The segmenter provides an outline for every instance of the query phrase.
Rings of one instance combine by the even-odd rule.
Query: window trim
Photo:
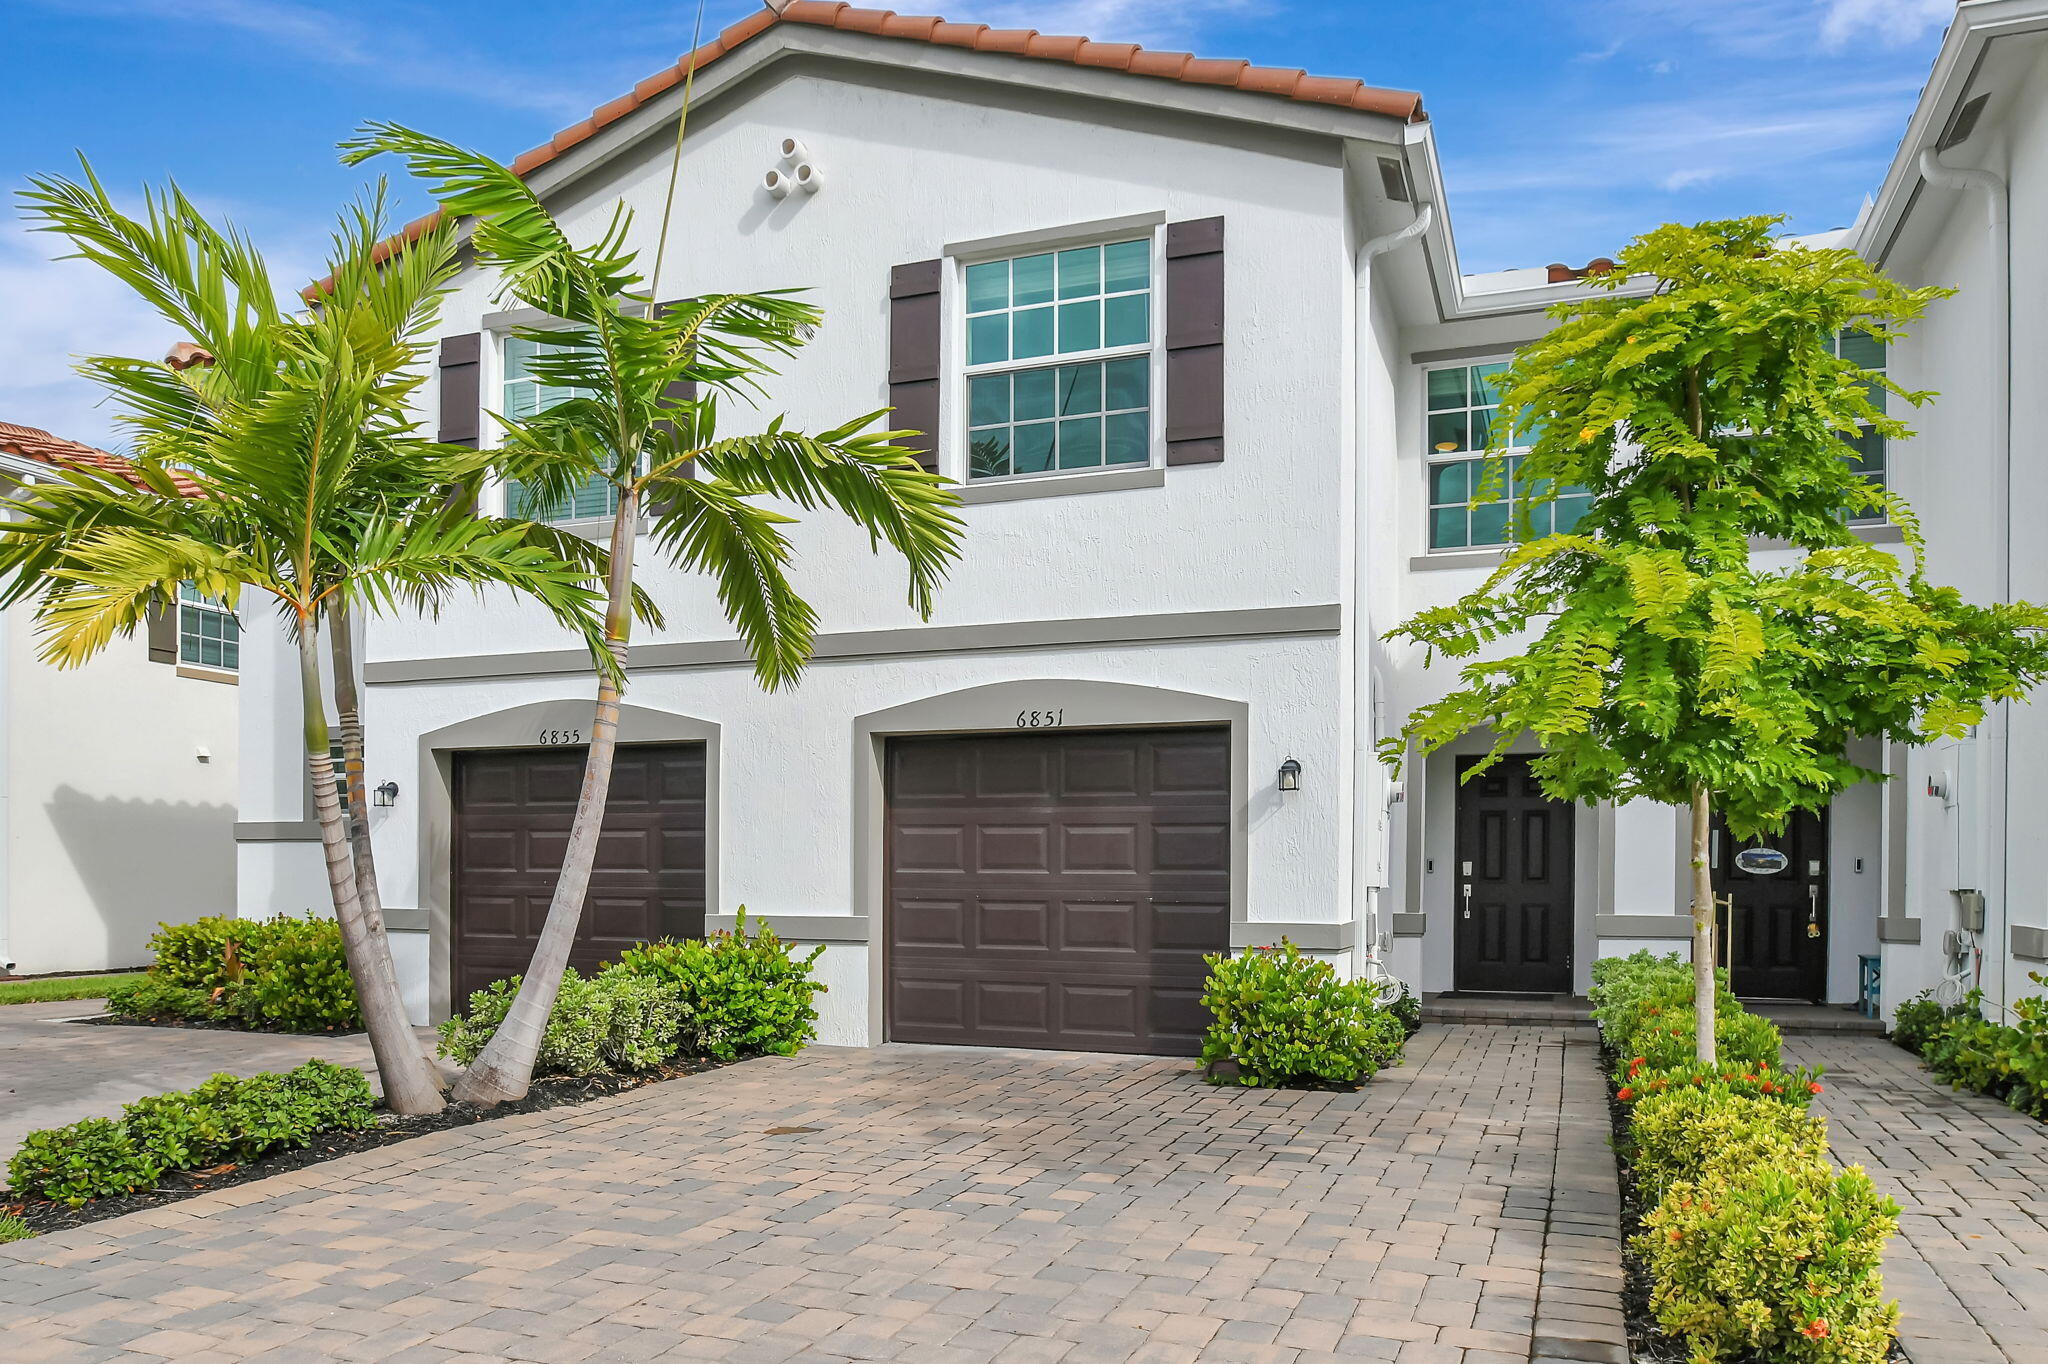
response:
[[[237,612],[225,606],[201,598],[194,589],[195,596],[189,599],[184,592],[190,583],[181,581],[176,596],[176,614],[174,623],[177,645],[175,664],[180,670],[193,670],[198,673],[238,676],[242,626]],[[235,664],[208,663],[198,658],[187,658],[185,651],[186,632],[184,628],[185,613],[189,608],[195,615],[225,618],[234,624]],[[196,632],[194,637],[203,641],[203,637]]]
[[[1046,496],[1087,490],[1076,484],[1103,478],[1116,487],[1158,486],[1148,471],[1165,470],[1166,440],[1166,293],[1165,216],[1158,212],[958,243],[946,247],[941,275],[942,344],[940,472],[959,487],[965,503],[1019,500],[1036,494],[1030,491],[970,498],[969,489],[1038,487]],[[1139,240],[1149,242],[1149,335],[1147,343],[968,366],[966,356],[967,332],[965,273],[969,266],[1070,249]],[[1149,356],[1148,447],[1146,462],[1047,470],[977,479],[971,476],[969,382],[972,378],[1128,358],[1142,354]]]
[[[1423,447],[1421,478],[1421,533],[1424,558],[1463,556],[1466,563],[1476,563],[1480,556],[1503,555],[1517,542],[1439,547],[1432,544],[1433,513],[1437,508],[1431,497],[1432,472],[1436,465],[1489,460],[1495,456],[1490,449],[1449,453],[1441,457],[1427,444],[1430,413],[1428,385],[1430,373],[1456,369],[1470,371],[1489,364],[1512,365],[1516,351],[1512,348],[1505,351],[1489,349],[1451,358],[1447,357],[1415,364],[1415,387],[1418,413],[1416,435]],[[1499,453],[1503,459],[1528,452],[1528,446],[1512,446]],[[1476,410],[1469,400],[1469,389],[1465,412]]]

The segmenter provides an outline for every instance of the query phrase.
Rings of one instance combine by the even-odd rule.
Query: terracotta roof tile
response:
[[[0,422],[0,453],[7,453],[57,467],[95,468],[116,474],[140,489],[148,490],[133,462],[115,454],[56,436],[45,430],[14,423]],[[170,476],[182,495],[189,497],[201,495],[201,486],[189,477],[175,472]]]
[[[1297,69],[1260,67],[1243,60],[1205,59],[1181,52],[1153,51],[1129,43],[1097,43],[1081,37],[1043,34],[1027,29],[996,29],[984,24],[954,23],[935,16],[909,15],[829,0],[793,0],[778,14],[765,9],[752,12],[670,67],[639,81],[628,94],[606,103],[588,118],[514,158],[512,171],[524,176],[682,82],[693,65],[698,70],[778,24],[796,24],[1118,71],[1140,76],[1235,88],[1250,93],[1347,108],[1419,122],[1426,120],[1419,94],[1370,86],[1358,79],[1311,76]],[[439,212],[411,223],[383,246],[383,256],[400,248],[440,221]],[[328,282],[323,280],[303,291],[311,299]]]

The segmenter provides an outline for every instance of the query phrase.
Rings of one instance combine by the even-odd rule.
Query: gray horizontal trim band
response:
[[[233,827],[233,838],[237,842],[320,842],[320,833],[317,821],[308,820],[264,822],[236,822]]]
[[[2048,931],[2041,928],[2021,925],[2012,925],[2010,932],[2011,955],[2022,960],[2034,962],[2048,962]]]
[[[1920,919],[1891,916],[1883,916],[1877,920],[1879,941],[1883,943],[1918,944],[1922,939],[1922,923]]]
[[[480,325],[482,330],[488,332],[506,331],[518,328],[538,328],[557,322],[543,310],[528,307],[484,313]]]
[[[1516,345],[1494,342],[1472,344],[1435,350],[1411,353],[1410,364],[1427,364],[1469,359],[1510,359],[1517,349]]]
[[[1904,542],[1904,533],[1901,527],[1888,523],[1853,524],[1847,528],[1858,539],[1867,544],[1898,544]],[[1783,551],[1795,548],[1789,541],[1762,537],[1752,537],[1749,547],[1753,551]]]
[[[1244,922],[1231,924],[1230,944],[1233,949],[1278,946],[1284,938],[1303,950],[1324,951],[1349,950],[1355,943],[1355,926],[1349,922]]]
[[[1166,221],[1166,212],[1158,210],[1054,227],[1024,231],[946,244],[942,253],[948,256],[965,256],[1006,254],[1018,248],[1035,247],[1050,247],[1094,241],[1123,232],[1152,228]]]
[[[396,932],[430,932],[431,928],[428,911],[418,908],[387,908],[382,911],[386,930]]]
[[[1505,550],[1491,550],[1480,552],[1431,554],[1412,557],[1409,562],[1410,572],[1423,572],[1462,569],[1491,569],[1499,566],[1505,557]]]
[[[1337,634],[1342,610],[1330,604],[1126,616],[1027,621],[824,634],[818,638],[813,660],[824,662],[996,651]],[[365,665],[366,682],[384,684],[589,673],[592,664],[585,650],[560,650],[381,661]],[[739,640],[652,644],[633,651],[631,661],[636,670],[753,666]]]
[[[836,915],[748,914],[750,924],[765,923],[783,940],[806,944],[833,943],[864,944],[870,940],[870,921],[864,916]],[[705,933],[730,932],[737,927],[737,915],[706,915]]]
[[[957,489],[961,504],[971,505],[1050,497],[1163,487],[1166,481],[1166,471],[1158,466],[1110,471],[985,481],[967,484]]]
[[[1694,930],[1690,915],[1665,914],[1659,915],[1603,914],[1596,916],[1596,935],[1601,938],[1690,939]]]
[[[1402,913],[1398,912],[1392,915],[1392,932],[1395,937],[1426,937],[1428,916],[1424,913]]]

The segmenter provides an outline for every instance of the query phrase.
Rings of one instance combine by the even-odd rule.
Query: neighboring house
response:
[[[1582,991],[1598,953],[1687,947],[1679,818],[1664,807],[1572,807],[1544,800],[1516,766],[1461,789],[1452,752],[1389,779],[1372,746],[1455,675],[1375,640],[1404,616],[1472,588],[1500,553],[1502,509],[1468,507],[1493,369],[1549,325],[1544,309],[1581,289],[1582,269],[1460,273],[1431,126],[1416,96],[1288,70],[800,2],[744,21],[701,50],[666,295],[801,285],[827,312],[821,335],[773,384],[774,409],[813,427],[892,403],[898,424],[932,431],[925,459],[963,487],[966,549],[927,625],[903,606],[901,567],[823,516],[802,526],[798,581],[824,621],[817,661],[797,690],[761,693],[705,582],[650,563],[642,580],[667,605],[668,632],[636,640],[608,838],[576,960],[591,965],[640,937],[721,927],[742,904],[800,942],[824,944],[824,1038],[1174,1051],[1194,1048],[1203,953],[1291,940],[1358,974],[1388,971],[1427,990]],[[370,811],[388,915],[415,1015],[440,1018],[482,982],[522,969],[543,915],[580,774],[592,687],[586,656],[535,612],[496,602],[370,625],[364,654],[369,780],[398,794]],[[1899,898],[1895,853],[1910,803],[1896,786],[1857,790],[1789,833],[1795,875],[1736,885],[1738,990],[1847,1001]],[[246,639],[240,906],[245,915],[322,904],[326,896],[298,746],[294,663],[272,630]],[[621,197],[637,211],[634,241],[652,248],[685,71],[678,65],[513,162],[574,231],[597,234]],[[450,298],[421,421],[445,440],[491,443],[492,412],[529,412],[540,399],[512,328],[538,319],[496,310],[489,276],[470,270]],[[1907,475],[1867,441],[1865,468],[1925,500],[1972,484]],[[608,509],[596,495],[555,512],[590,529]]]
[[[231,910],[235,903],[234,821],[237,786],[237,636],[234,616],[197,597],[153,618],[145,635],[117,639],[86,667],[61,670],[39,661],[30,605],[0,611],[0,974],[35,975],[147,964],[147,940],[159,921],[186,921]],[[131,467],[125,459],[34,428],[0,421],[0,498],[20,497],[61,468],[91,466],[119,473]]]

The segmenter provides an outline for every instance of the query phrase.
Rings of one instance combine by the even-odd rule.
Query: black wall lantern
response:
[[[1290,756],[1280,765],[1278,772],[1277,789],[1282,792],[1291,792],[1298,791],[1300,787],[1301,764]]]
[[[388,780],[373,788],[373,804],[378,807],[387,808],[394,806],[400,789],[396,782]]]

